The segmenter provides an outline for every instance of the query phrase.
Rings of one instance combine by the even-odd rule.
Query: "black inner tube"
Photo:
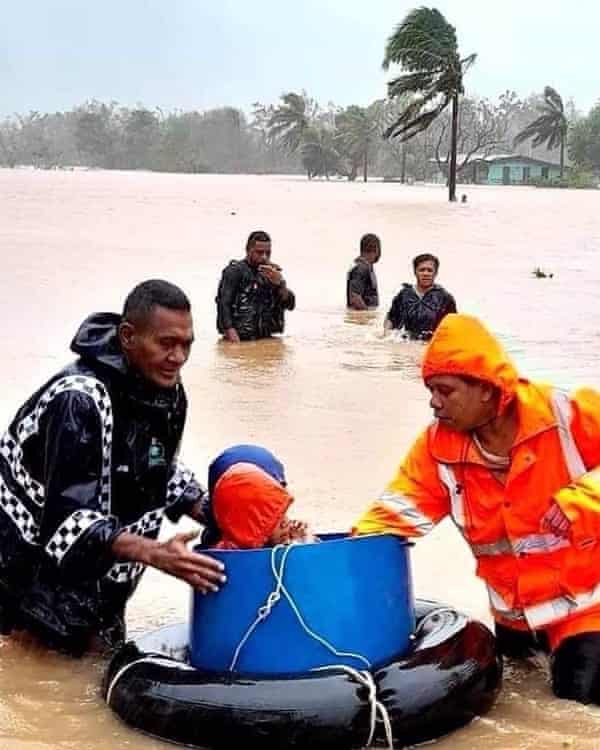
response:
[[[113,710],[129,725],[163,739],[203,748],[244,748],[266,750],[311,748],[349,750],[365,746],[371,732],[372,712],[368,689],[343,671],[313,672],[301,675],[258,677],[206,672],[191,668],[180,658],[188,629],[183,625],[164,629],[126,645],[112,658],[104,679],[104,694]],[[446,606],[422,600],[417,602],[417,630],[410,653],[373,672],[378,698],[385,706],[391,720],[396,747],[433,739],[488,711],[494,701],[501,685],[501,662],[496,653],[494,637],[487,628]]]

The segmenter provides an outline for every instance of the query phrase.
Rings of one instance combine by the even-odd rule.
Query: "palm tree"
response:
[[[366,109],[353,104],[337,115],[336,120],[337,138],[344,152],[348,154],[352,163],[362,163],[363,171],[363,180],[367,183],[368,175],[368,161],[374,145],[379,137],[379,127],[382,105],[381,101],[376,101]]]
[[[309,126],[314,114],[311,110],[311,103],[305,95],[289,92],[281,96],[282,103],[274,111],[269,120],[268,127],[269,138],[278,141],[290,153],[296,152],[301,146],[304,133]]]
[[[306,170],[309,178],[324,175],[328,181],[331,174],[337,173],[339,164],[339,155],[335,145],[334,133],[328,128],[321,126],[312,126],[305,131],[301,148],[303,166]]]
[[[556,90],[550,86],[545,86],[544,91],[544,102],[538,108],[541,115],[524,128],[514,139],[514,144],[517,145],[533,138],[531,146],[536,147],[544,143],[550,151],[560,146],[560,175],[562,179],[564,168],[564,159],[565,147],[568,129],[568,122],[562,98]]]
[[[386,71],[392,63],[400,64],[406,72],[388,83],[388,96],[392,98],[409,95],[409,102],[398,118],[384,133],[385,138],[399,137],[401,141],[406,141],[427,129],[436,118],[452,103],[452,115],[451,146],[448,184],[450,201],[456,201],[456,171],[459,97],[464,93],[463,77],[476,58],[476,54],[460,59],[455,29],[437,9],[421,7],[408,13],[387,41],[383,66]]]

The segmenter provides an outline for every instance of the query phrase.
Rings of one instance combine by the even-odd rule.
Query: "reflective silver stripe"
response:
[[[590,591],[572,596],[563,596],[525,609],[525,615],[528,623],[531,628],[539,628],[545,626],[562,619],[577,612],[578,613],[595,605],[600,603],[600,582]]]
[[[430,532],[434,527],[433,521],[420,511],[409,498],[386,490],[379,498],[378,502],[399,516],[422,534]]]
[[[600,582],[594,589],[574,596],[562,596],[521,610],[511,609],[499,594],[488,583],[487,588],[491,606],[501,617],[511,620],[519,620],[524,618],[531,629],[538,629],[549,625],[566,617],[590,608],[600,603]]]
[[[514,542],[513,547],[515,553],[538,554],[550,553],[562,548],[570,546],[569,540],[550,533],[545,534],[532,534],[518,539]]]
[[[555,388],[552,393],[552,407],[555,418],[557,422],[559,435],[564,458],[567,465],[570,476],[572,480],[576,480],[586,473],[587,469],[579,451],[571,430],[571,403],[568,394]]]
[[[476,557],[483,556],[510,554],[547,554],[571,545],[567,539],[549,533],[547,534],[532,534],[516,539],[512,542],[507,538],[503,538],[495,542],[480,544],[472,544],[471,548]]]
[[[498,555],[509,554],[513,554],[513,548],[510,541],[504,537],[496,542],[480,544],[471,544],[471,550],[476,557]]]
[[[461,488],[455,477],[454,471],[450,465],[442,463],[438,463],[438,474],[441,481],[447,488],[449,492],[451,505],[451,516],[460,529],[464,529],[465,523],[465,517],[463,497]]]
[[[511,609],[506,603],[499,593],[488,584],[487,585],[488,595],[492,609],[504,618],[510,620],[524,620],[525,616],[523,610]]]

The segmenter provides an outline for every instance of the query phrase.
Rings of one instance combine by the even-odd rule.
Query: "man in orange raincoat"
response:
[[[570,395],[552,387],[522,379],[501,346],[476,318],[451,313],[441,322],[425,352],[422,370],[435,420],[415,442],[386,490],[357,523],[355,533],[393,533],[411,537],[423,535],[449,515],[472,549],[477,562],[477,575],[486,582],[500,650],[510,656],[524,655],[543,644],[552,652],[552,685],[557,696],[600,705],[600,393],[583,388]]]

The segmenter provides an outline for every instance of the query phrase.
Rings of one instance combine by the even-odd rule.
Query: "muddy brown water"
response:
[[[3,356],[0,420],[5,425],[23,399],[47,377],[69,360],[68,343],[80,320],[91,311],[118,310],[127,291],[142,278],[165,277],[181,285],[193,299],[197,341],[183,375],[191,404],[183,455],[204,479],[209,458],[234,441],[259,442],[275,450],[284,460],[296,500],[294,512],[322,530],[344,529],[391,476],[405,449],[430,417],[426,394],[419,380],[420,345],[379,338],[383,313],[348,314],[344,309],[345,275],[362,233],[373,230],[383,238],[383,257],[377,268],[384,309],[401,282],[410,279],[410,257],[430,250],[441,257],[440,281],[455,294],[460,309],[482,316],[501,337],[524,374],[568,387],[580,384],[599,385],[600,356],[600,193],[519,188],[467,188],[468,204],[447,205],[443,188],[374,183],[314,182],[285,177],[159,175],[146,173],[0,171],[0,239],[4,292],[0,297],[0,345]],[[0,749],[5,750],[94,750],[105,747],[157,750],[168,745],[129,730],[107,711],[98,693],[104,663],[91,656],[76,662],[22,642],[0,638]],[[600,748],[600,710],[552,699],[544,663],[509,666],[501,699],[490,714],[437,743],[439,748]],[[273,259],[280,264],[299,301],[283,339],[230,347],[217,341],[214,299],[219,272],[230,258],[240,257],[247,232],[263,226],[273,236]],[[471,555],[450,524],[445,522],[415,548],[412,556],[417,593],[448,602],[489,623],[484,588],[474,577]],[[189,593],[183,584],[150,571],[130,604],[127,617],[132,634],[188,617]],[[537,265],[554,274],[552,279],[535,279],[532,272]]]

